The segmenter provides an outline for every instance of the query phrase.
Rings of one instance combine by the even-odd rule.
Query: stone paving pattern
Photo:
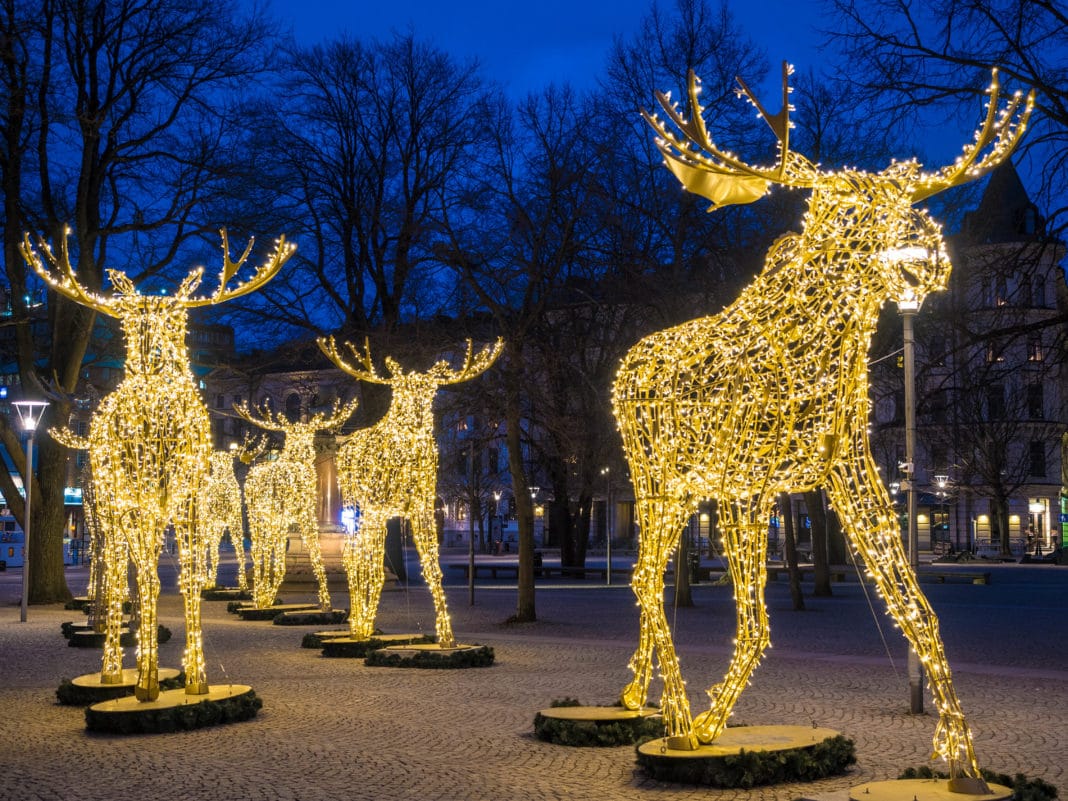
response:
[[[855,784],[896,777],[902,768],[927,764],[935,723],[928,697],[926,715],[909,715],[904,642],[866,586],[855,581],[836,584],[833,598],[806,598],[807,612],[793,612],[785,580],[768,586],[773,646],[735,710],[735,721],[752,724],[814,724],[837,729],[855,741],[859,764],[844,778],[739,791],[654,782],[637,769],[632,748],[574,749],[538,742],[532,735],[533,714],[556,699],[574,697],[587,704],[610,704],[629,677],[626,667],[637,634],[637,609],[629,588],[596,582],[539,584],[535,624],[503,625],[515,607],[515,589],[478,587],[473,607],[465,584],[447,588],[458,639],[494,646],[497,661],[493,668],[439,671],[368,668],[359,660],[327,659],[299,645],[305,628],[242,621],[225,611],[226,602],[204,602],[204,634],[210,682],[250,684],[265,702],[253,721],[172,735],[108,736],[86,733],[82,709],[58,706],[53,694],[61,679],[99,670],[99,652],[66,647],[59,625],[81,615],[55,606],[31,606],[27,624],[18,621],[19,571],[0,574],[0,801],[148,801],[313,801],[324,799],[481,801],[561,799],[731,799],[843,801]],[[939,616],[957,689],[974,732],[981,765],[1003,772],[1042,777],[1068,795],[1068,667],[1064,662],[1068,630],[1068,566],[993,565],[991,585],[923,584]],[[704,691],[726,668],[734,619],[730,586],[698,585],[694,590],[696,606],[669,611],[695,712],[705,709]],[[384,593],[378,625],[386,632],[433,631],[433,613],[426,587],[416,584]],[[175,636],[161,647],[161,665],[178,667],[183,645],[180,601],[166,567],[159,615]],[[67,579],[75,593],[84,588],[85,570],[71,568]],[[286,602],[310,600],[289,593]]]

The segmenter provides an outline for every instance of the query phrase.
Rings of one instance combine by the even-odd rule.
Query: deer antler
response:
[[[283,432],[289,424],[282,413],[271,411],[266,401],[255,408],[255,414],[247,402],[243,402],[233,405],[233,409],[238,416],[250,423],[265,430]]]
[[[20,244],[20,250],[26,262],[50,288],[78,303],[99,312],[115,316],[109,299],[87,289],[78,281],[76,273],[71,264],[67,240],[71,230],[65,227],[64,235],[59,244],[59,255],[54,254],[48,242],[42,237],[37,238],[39,248],[55,273],[46,268],[40,256],[33,246],[29,233],[25,233],[23,240]]]
[[[342,405],[340,399],[334,401],[330,414],[316,413],[308,420],[307,425],[310,429],[319,430],[330,430],[338,427],[351,417],[358,407],[358,398]]]
[[[358,363],[356,364],[347,361],[338,351],[335,339],[331,336],[319,338],[317,342],[320,348],[329,359],[340,369],[359,380],[378,384],[391,385],[391,379],[378,374],[374,367],[370,352],[369,339],[365,338],[362,355],[351,342],[345,342],[346,346]],[[391,370],[395,370],[395,362],[389,365]]]
[[[243,443],[236,449],[235,456],[244,464],[249,464],[263,454],[267,449],[267,445],[268,441],[266,436],[252,438],[246,433]]]
[[[981,177],[1004,161],[1015,148],[1026,128],[1034,105],[1035,93],[1033,89],[1028,93],[1023,113],[1016,117],[1022,97],[1020,92],[1014,93],[1013,98],[999,114],[997,109],[1000,91],[997,68],[992,71],[992,80],[987,92],[990,97],[983,126],[976,134],[972,144],[965,146],[962,154],[954,163],[936,172],[921,174],[912,191],[911,197],[914,203],[920,201],[946,189]],[[977,161],[980,155],[993,141],[993,146],[981,160]]]
[[[249,257],[255,240],[251,237],[241,256],[235,262],[230,259],[229,239],[226,229],[221,229],[223,257],[223,268],[220,274],[220,283],[215,293],[209,297],[185,300],[186,305],[192,307],[219,304],[252,292],[265,284],[274,277],[296,250],[296,244],[287,242],[284,235],[277,238],[274,250],[263,264],[259,266],[249,280],[230,289],[226,288],[228,283],[240,269]]]
[[[665,163],[686,189],[711,201],[714,207],[754,202],[765,194],[772,182],[801,188],[811,186],[814,180],[814,168],[806,159],[789,151],[790,110],[789,95],[792,90],[789,84],[790,66],[783,62],[783,107],[777,114],[769,114],[740,77],[738,93],[754,105],[775,134],[779,144],[779,162],[774,168],[754,167],[714,144],[704,122],[704,108],[699,101],[700,81],[691,69],[688,80],[688,94],[691,117],[685,119],[668,93],[656,92],[656,97],[671,123],[682,133],[680,138],[657,115],[642,111],[643,116],[658,133],[656,145],[665,158]]]
[[[448,361],[441,360],[431,367],[427,374],[439,379],[439,385],[445,385],[463,382],[479,375],[489,368],[499,356],[503,348],[504,340],[499,337],[495,342],[485,347],[475,356],[473,349],[473,341],[468,338],[466,356],[462,367],[458,370],[452,370]]]

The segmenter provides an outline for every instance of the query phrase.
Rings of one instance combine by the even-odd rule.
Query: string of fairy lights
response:
[[[376,425],[356,431],[341,444],[337,458],[339,484],[343,503],[359,507],[360,527],[345,545],[343,557],[350,589],[350,636],[361,641],[371,637],[385,575],[383,555],[387,521],[395,516],[409,520],[424,579],[434,602],[437,643],[444,648],[453,647],[455,640],[443,590],[434,515],[439,454],[434,432],[433,401],[440,387],[469,380],[486,371],[498,357],[504,344],[500,339],[475,354],[470,339],[462,367],[454,370],[446,359],[437,362],[425,372],[406,371],[391,357],[385,359],[388,376],[377,373],[366,341],[362,352],[350,343],[345,343],[354,361],[340,354],[333,338],[319,339],[320,348],[338,367],[358,380],[390,386],[393,398],[388,412]]]
[[[204,482],[201,492],[200,516],[205,532],[208,560],[205,580],[208,587],[216,587],[220,557],[220,544],[228,532],[238,562],[236,575],[239,591],[248,592],[242,516],[242,492],[234,471],[235,452],[230,450],[215,450],[211,456],[209,473]]]
[[[630,664],[634,676],[621,695],[624,705],[635,710],[644,705],[656,658],[663,687],[661,705],[669,747],[688,750],[717,739],[771,639],[765,602],[767,527],[778,494],[826,486],[845,533],[862,558],[892,617],[920,656],[939,715],[933,749],[949,764],[951,776],[980,776],[971,736],[952,684],[935,615],[919,587],[905,552],[889,497],[869,452],[867,354],[881,306],[891,299],[922,301],[926,294],[946,288],[950,267],[939,225],[912,205],[942,190],[979,177],[1008,157],[1024,131],[1034,100],[1017,95],[999,110],[995,72],[985,124],[954,165],[926,174],[916,161],[895,162],[878,174],[854,169],[826,171],[789,149],[789,66],[783,65],[783,110],[770,115],[742,82],[740,91],[774,130],[780,146],[777,165],[756,168],[714,145],[705,126],[698,79],[690,75],[686,118],[668,95],[658,95],[667,120],[646,113],[668,166],[686,189],[720,205],[757,201],[774,184],[811,190],[801,233],[784,235],[770,248],[763,271],[725,311],[655,333],[633,346],[620,365],[613,389],[613,406],[634,485],[640,542],[632,584],[640,609],[639,643]],[[723,543],[736,604],[735,650],[724,678],[709,690],[710,709],[693,719],[664,608],[664,571],[687,519],[707,497],[718,499]]]
[[[315,437],[318,431],[335,429],[351,417],[357,406],[357,400],[342,405],[338,399],[329,413],[315,413],[302,422],[291,422],[281,413],[262,405],[254,412],[246,403],[234,406],[237,414],[250,423],[265,430],[280,432],[284,435],[283,449],[270,460],[258,462],[250,468],[245,485],[254,576],[253,601],[257,608],[267,608],[274,604],[286,572],[285,547],[291,528],[296,528],[309,558],[317,583],[319,605],[325,611],[332,609],[326,571],[320,547],[316,509],[317,481],[315,466]]]
[[[121,544],[124,554],[115,553],[114,562],[134,565],[139,606],[136,699],[147,702],[159,697],[158,612],[158,562],[168,525],[173,528],[179,556],[179,590],[182,595],[186,637],[183,658],[187,694],[200,695],[209,692],[203,647],[200,614],[201,592],[205,584],[207,555],[205,537],[197,512],[201,487],[208,474],[212,447],[210,420],[193,376],[186,348],[188,313],[191,308],[224,302],[255,290],[272,278],[295,251],[282,237],[266,261],[248,281],[227,287],[251,252],[251,240],[239,260],[231,261],[227,233],[222,231],[223,266],[217,291],[209,297],[193,297],[203,276],[203,268],[194,269],[171,295],[142,295],[123,272],[107,271],[114,292],[106,297],[81,285],[70,260],[67,231],[57,244],[58,252],[45,240],[39,238],[36,249],[27,234],[20,248],[25,259],[51,290],[120,321],[126,347],[124,380],[100,403],[93,416],[87,441],[66,432],[66,443],[87,448],[96,491],[95,509],[106,540]],[[108,580],[108,641],[115,621],[121,618],[121,582]],[[103,682],[114,681],[116,654],[121,665],[121,652],[105,647]],[[118,604],[119,616],[112,614],[112,605]]]

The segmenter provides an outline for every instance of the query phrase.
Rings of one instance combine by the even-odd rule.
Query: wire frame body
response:
[[[211,587],[217,585],[221,541],[229,531],[237,562],[237,580],[239,590],[244,591],[248,589],[242,513],[242,493],[234,472],[235,453],[228,451],[217,451],[212,452],[210,463],[210,472],[201,490],[201,514],[208,554],[206,586]]]
[[[788,90],[784,68],[784,109],[770,116],[741,85],[779,137],[779,163],[771,168],[751,167],[713,144],[705,129],[695,79],[690,77],[690,119],[684,118],[665,95],[660,98],[673,128],[649,114],[668,165],[686,187],[719,205],[754,201],[774,182],[811,191],[801,233],[782,236],[769,250],[762,273],[720,314],[694,320],[643,338],[622,360],[613,389],[613,406],[634,486],[640,539],[632,585],[640,607],[639,643],[630,664],[634,677],[621,693],[625,705],[636,710],[645,703],[656,659],[663,684],[661,707],[671,747],[688,748],[717,739],[771,639],[765,602],[767,530],[777,494],[826,487],[849,541],[862,558],[891,615],[921,658],[939,715],[933,749],[949,763],[952,775],[979,776],[971,736],[951,681],[937,621],[909,563],[889,497],[870,454],[867,432],[869,409],[867,353],[882,305],[889,300],[918,301],[947,286],[950,267],[939,226],[913,203],[943,188],[978,176],[1009,155],[1025,124],[1027,111],[1016,121],[1017,98],[997,117],[995,83],[987,123],[957,164],[930,175],[914,162],[896,162],[879,174],[855,170],[825,171],[788,150]],[[708,690],[710,709],[693,718],[664,609],[664,572],[686,522],[705,498],[719,501],[722,540],[736,603],[736,635],[731,663],[721,681]]]
[[[249,280],[230,289],[227,285],[251,253],[252,241],[237,262],[230,260],[228,238],[222,231],[223,266],[217,291],[209,297],[193,297],[204,270],[195,268],[171,295],[142,295],[123,272],[108,271],[115,292],[107,297],[87,288],[79,280],[72,265],[65,235],[56,248],[40,238],[35,247],[27,233],[21,247],[22,255],[53,292],[120,320],[126,348],[125,376],[116,389],[102,400],[93,416],[86,442],[96,494],[94,507],[106,542],[116,543],[109,571],[125,570],[127,557],[134,565],[139,612],[136,699],[152,702],[159,696],[158,623],[157,605],[160,588],[158,562],[168,529],[173,531],[179,555],[179,590],[182,595],[186,638],[183,660],[187,694],[198,695],[209,693],[201,632],[201,592],[205,583],[207,552],[197,513],[201,485],[208,472],[212,448],[210,421],[191,370],[186,345],[189,308],[222,302],[251,291],[272,278],[294,251],[281,237],[271,255]],[[117,599],[118,580],[109,582],[109,638],[113,619],[110,607]],[[71,436],[67,444],[83,446]]]
[[[434,429],[433,401],[440,387],[474,378],[492,366],[504,344],[499,340],[475,354],[470,340],[463,366],[455,370],[443,359],[424,372],[405,371],[393,360],[387,357],[388,377],[376,373],[367,345],[362,353],[349,343],[348,348],[357,361],[348,361],[338,353],[334,340],[320,340],[320,347],[342,369],[359,379],[390,385],[393,395],[389,411],[376,425],[352,433],[338,450],[338,479],[343,503],[359,508],[360,525],[345,546],[343,554],[350,590],[350,635],[355,639],[368,639],[372,632],[385,576],[384,551],[388,520],[397,516],[409,521],[423,576],[433,598],[437,644],[444,648],[452,647],[455,641],[443,586],[434,513],[439,455]]]
[[[285,546],[290,530],[297,529],[317,580],[319,605],[324,610],[330,610],[331,604],[326,572],[321,553],[317,510],[318,481],[315,465],[315,438],[318,431],[335,429],[351,416],[358,404],[354,401],[343,405],[338,401],[328,414],[319,413],[302,422],[291,422],[283,415],[264,407],[253,413],[246,404],[235,406],[235,411],[252,424],[284,434],[284,447],[273,460],[257,463],[250,469],[245,486],[254,577],[252,591],[254,602],[258,608],[267,608],[274,603],[285,575]]]

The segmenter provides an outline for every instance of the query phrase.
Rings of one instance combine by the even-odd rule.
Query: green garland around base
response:
[[[385,653],[381,650],[372,651],[365,659],[366,666],[432,669],[455,669],[487,667],[493,664],[495,654],[491,646],[456,651],[450,654],[444,654],[421,650],[408,657]]]
[[[547,717],[538,712],[534,719],[534,731],[538,739],[560,745],[575,747],[611,747],[627,745],[639,745],[649,740],[663,736],[663,721],[657,716],[638,716],[631,719],[606,721],[578,721]],[[566,698],[552,701],[550,707],[582,706],[576,699]]]
[[[61,705],[76,706],[82,706],[132,695],[134,691],[133,685],[102,685],[94,687],[85,687],[76,685],[69,679],[63,679],[56,691],[57,703]],[[183,671],[176,677],[160,681],[161,690],[181,689],[185,683],[185,675]]]
[[[274,625],[302,626],[307,625],[331,625],[343,623],[348,620],[348,612],[344,610],[314,610],[303,612],[296,611],[284,613],[276,616],[273,620]]]
[[[244,600],[232,600],[227,603],[227,612],[233,614],[237,614],[242,610],[248,607],[248,604],[251,599]],[[268,607],[265,609],[273,609],[273,607],[282,605],[283,601],[277,598],[272,607]],[[277,614],[283,610],[278,610],[274,612]]]
[[[242,591],[231,588],[216,587],[202,589],[201,596],[203,600],[216,601],[226,600],[237,602],[245,602],[253,600],[250,591]]]
[[[90,707],[86,709],[86,726],[89,731],[118,734],[169,733],[243,721],[255,717],[262,706],[262,701],[251,688],[247,693],[215,701],[207,701],[163,709],[137,710],[121,713],[105,713],[97,711]]]
[[[367,640],[351,641],[347,639],[331,639],[327,642],[321,639],[320,646],[323,657],[334,658],[366,658],[371,654],[383,648],[408,644],[417,644],[434,643],[434,635],[413,635],[410,639],[385,641],[373,637]]]
[[[844,773],[856,760],[853,740],[839,735],[809,747],[779,751],[742,751],[736,755],[702,758],[664,758],[637,752],[637,762],[655,780],[735,789],[747,789],[759,785],[816,780]]]
[[[1058,790],[1054,785],[1050,784],[1039,778],[1030,778],[1019,772],[1014,777],[985,769],[981,769],[982,778],[988,782],[1012,788],[1013,792],[1013,801],[1052,801],[1058,797]],[[934,778],[945,779],[949,778],[949,774],[939,771],[934,771],[929,765],[907,769],[897,778],[902,779],[930,779]]]
[[[323,640],[329,637],[343,637],[348,636],[349,630],[345,629],[332,632],[319,631],[321,632],[309,632],[304,634],[301,644],[301,648],[314,649],[321,649],[323,645]]]

